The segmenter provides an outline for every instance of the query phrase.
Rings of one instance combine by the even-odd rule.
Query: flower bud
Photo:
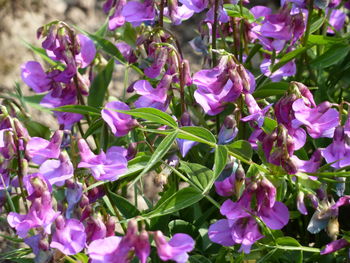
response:
[[[300,191],[297,196],[297,208],[301,214],[306,215],[308,214],[304,201],[304,192]]]
[[[65,225],[65,220],[63,216],[61,215],[60,215],[56,218],[55,222],[57,230],[58,229],[63,229]]]
[[[236,126],[236,122],[232,115],[231,117],[231,115],[225,117],[223,124],[219,132],[218,137],[218,143],[221,144],[227,144],[231,142],[236,136],[238,132],[238,128]]]
[[[116,221],[114,217],[110,216],[109,215],[106,224],[105,222],[106,228],[106,237],[113,236],[115,235],[115,227]]]
[[[331,217],[331,218],[328,223],[327,228],[327,233],[330,238],[334,241],[336,240],[338,235],[339,235],[339,223],[337,217]]]

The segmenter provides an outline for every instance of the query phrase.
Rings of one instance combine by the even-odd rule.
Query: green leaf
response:
[[[178,132],[174,130],[174,132],[166,136],[158,146],[152,155],[146,166],[145,165],[142,171],[136,178],[132,183],[131,186],[135,184],[142,176],[152,169],[152,167],[158,163],[170,149],[177,136]]]
[[[38,55],[44,60],[53,66],[57,66],[60,65],[60,69],[62,70],[64,68],[62,64],[61,63],[50,58],[47,54],[45,49],[38,47],[35,46],[25,41],[24,40],[24,44],[36,54]]]
[[[350,50],[350,46],[348,45],[333,45],[324,53],[320,56],[314,59],[310,64],[311,67],[316,68],[323,69],[338,63],[344,59],[346,57]]]
[[[224,8],[228,15],[232,17],[237,17],[246,19],[251,23],[255,21],[256,20],[254,16],[250,11],[249,9],[245,7],[241,7],[240,5],[236,4],[224,4]]]
[[[270,118],[266,117],[264,119],[264,123],[262,129],[263,129],[265,133],[269,134],[273,132],[272,131],[277,127],[277,122],[274,120]]]
[[[39,137],[43,138],[48,139],[50,138],[51,132],[49,128],[42,124],[38,122],[31,120],[27,119],[23,121],[23,122],[28,131],[29,135],[33,137]]]
[[[132,47],[135,48],[136,46],[137,33],[135,29],[130,23],[126,23],[123,27],[120,28],[122,29],[121,36],[122,36],[121,39],[122,40],[128,44]]]
[[[92,123],[89,127],[84,134],[84,139],[85,139],[91,135],[95,134],[102,126],[104,122],[104,120],[102,119],[98,119]]]
[[[184,126],[179,128],[179,131],[178,138],[200,142],[207,144],[209,142],[213,144],[217,143],[216,142],[216,139],[214,135],[208,130],[202,127],[190,126]]]
[[[216,179],[214,175],[213,171],[206,167],[199,164],[180,161],[180,165],[179,169],[182,171],[187,174],[187,175],[193,183],[199,187],[203,192],[204,193],[210,190]]]
[[[255,177],[260,171],[257,165],[255,164],[251,164],[246,173],[246,177],[248,178],[249,177]]]
[[[140,211],[126,199],[123,197],[112,192],[110,192],[110,198],[112,199],[111,202],[113,202],[114,206],[122,213],[125,218],[129,219],[137,216],[140,215]]]
[[[97,75],[93,80],[92,84],[89,91],[88,101],[88,105],[97,108],[102,106],[104,99],[106,95],[106,92],[111,81],[115,62],[114,63],[114,59],[110,59],[108,63],[104,69],[100,72]]]
[[[65,105],[67,106],[62,106],[57,108],[53,108],[49,110],[63,112],[69,112],[81,114],[86,115],[93,115],[100,116],[100,111],[99,109],[88,106],[82,105]]]
[[[244,140],[239,140],[227,145],[226,144],[227,149],[232,152],[249,160],[251,159],[253,154],[253,150],[249,142],[248,142]]]
[[[281,245],[293,246],[297,246],[300,247],[301,245],[297,240],[291,237],[287,236],[285,237],[280,237],[276,239],[276,244]]]
[[[261,98],[261,99],[272,96],[276,96],[283,95],[287,90],[289,86],[289,83],[287,82],[271,82],[257,89],[253,94],[255,98]]]
[[[129,111],[119,110],[115,110],[118,112],[124,113],[135,117],[140,118],[151,121],[161,124],[169,126],[175,128],[177,127],[177,124],[175,120],[170,116],[164,112],[154,108],[136,108],[138,109],[127,110]]]
[[[218,177],[225,167],[227,162],[227,149],[226,147],[222,145],[218,145],[216,149],[215,150],[214,167],[213,166],[214,173],[214,177],[216,181],[217,176]]]
[[[127,62],[117,47],[110,41],[98,35],[91,34],[86,31],[83,30],[78,28],[80,31],[87,35],[90,39],[94,41],[95,45],[99,47],[108,54],[110,55],[124,65],[125,65],[129,64]],[[141,69],[134,65],[128,65],[132,68],[139,74],[143,76],[144,75]]]
[[[346,38],[333,37],[321,35],[310,35],[308,39],[308,44],[313,45],[328,45],[345,42],[348,39]]]
[[[204,196],[202,193],[192,187],[187,187],[176,192],[165,200],[158,206],[155,207],[154,210],[148,213],[143,215],[144,218],[152,218],[162,216],[164,215],[173,213],[190,206],[200,201]]]
[[[273,73],[274,72],[289,62],[297,57],[301,54],[305,52],[307,49],[311,47],[312,46],[307,46],[309,47],[302,47],[294,50],[290,52],[289,52],[282,57],[277,63],[273,65],[271,72]]]
[[[319,14],[315,14],[315,12],[312,16],[311,20],[310,33],[311,34],[321,28],[321,27],[325,21],[326,16],[321,16],[320,18]]]
[[[301,47],[285,54],[277,63],[273,65],[272,70],[272,72],[274,72],[289,62],[294,59],[301,54],[306,51],[306,50],[311,47]]]
[[[190,263],[211,263],[211,262],[207,257],[200,255],[192,255],[192,257],[191,255],[189,259],[188,259]]]

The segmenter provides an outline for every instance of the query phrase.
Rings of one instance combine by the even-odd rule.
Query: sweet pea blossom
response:
[[[198,144],[198,142],[183,139],[179,139],[177,138],[176,140],[182,157],[185,157],[191,148]],[[190,115],[186,112],[182,115],[182,116],[179,123],[180,123],[180,126],[193,126]]]
[[[63,131],[56,131],[52,136],[50,141],[48,141],[39,137],[34,137],[29,140],[26,147],[26,153],[31,160],[33,162],[37,164],[41,164],[47,160],[47,159],[54,158],[58,158],[60,153],[60,148],[62,140],[63,135]]]
[[[326,148],[321,150],[321,154],[325,159],[327,163],[331,164],[331,166],[337,169],[350,165],[350,146],[347,141],[347,135],[345,135],[343,126],[338,126],[335,130],[333,138],[333,142],[327,147]]]
[[[309,135],[313,138],[327,137],[332,138],[335,128],[339,122],[339,115],[336,110],[331,108],[332,105],[328,102],[324,102],[320,104],[315,108],[311,108],[306,105],[303,99],[299,99],[294,102],[292,107],[294,111],[294,114],[296,119],[292,121],[293,128],[297,128],[303,124],[306,125]]]
[[[84,225],[77,219],[68,219],[66,220],[61,216],[56,219],[56,230],[52,238],[50,245],[51,248],[55,248],[59,250],[66,255],[73,255],[78,253],[84,249],[86,240],[86,237]]]
[[[46,191],[42,195],[41,197],[37,198],[33,201],[27,214],[23,215],[14,212],[10,212],[8,215],[7,220],[10,226],[16,229],[17,233],[21,238],[25,238],[30,229],[37,228],[43,228],[46,234],[51,234],[51,226],[54,221],[59,214],[59,212],[55,212],[52,207],[51,196],[50,192]]]
[[[260,108],[252,95],[248,93],[249,94],[245,94],[245,101],[250,115],[247,116],[243,118],[241,118],[241,121],[247,122],[248,121],[255,121],[257,122],[258,128],[261,128],[263,126],[266,114],[272,105],[273,104],[270,104],[262,109]]]
[[[179,234],[181,233],[176,234],[168,241],[166,241],[165,237],[160,231],[156,231],[154,235],[154,239],[157,247],[157,251],[158,255],[163,261],[172,260],[178,263],[183,263],[187,262],[188,258],[189,257],[187,253],[193,250],[195,244],[193,239],[189,235],[185,234]]]
[[[88,145],[85,140],[81,139],[78,142],[78,146],[80,151],[81,161],[78,165],[79,168],[89,168],[92,174],[96,180],[103,180],[114,181],[118,179],[120,175],[127,171],[127,162],[126,158],[127,150],[121,147],[114,146],[108,149],[106,153],[101,150],[100,154],[96,155],[91,151]]]
[[[130,245],[122,242],[123,238],[118,236],[111,236],[103,239],[99,239],[92,241],[88,247],[88,252],[91,263],[127,263],[130,261],[128,257],[129,250],[131,249]]]
[[[241,244],[241,247],[239,251],[250,252],[251,247],[255,242],[263,237],[259,230],[258,224],[252,215],[255,215],[261,218],[268,227],[272,229],[280,229],[289,222],[289,215],[288,208],[281,202],[275,201],[276,193],[276,188],[265,178],[258,182],[249,184],[237,202],[226,200],[222,205],[220,209],[221,214],[227,218],[218,221],[209,227],[208,234],[211,241],[226,246],[230,246],[236,244]],[[256,207],[253,211],[250,204],[254,193],[256,197]]]
[[[65,152],[61,152],[59,158],[59,160],[47,160],[43,163],[42,164],[39,169],[39,173],[42,174],[45,179],[52,185],[63,186],[64,182],[68,179],[72,178],[74,173],[73,165],[72,164],[67,153]]]
[[[133,88],[137,94],[141,95],[137,101],[135,103],[136,108],[149,107],[155,108],[164,111],[166,110],[168,106],[169,101],[168,103],[167,93],[169,86],[171,82],[171,78],[169,84],[168,82],[169,85],[163,85],[163,83],[159,83],[159,85],[155,88],[152,87],[150,83],[146,80],[140,80],[134,83]]]
[[[208,69],[202,70],[194,74],[193,79],[193,84],[197,85],[197,89],[194,94],[196,100],[202,107],[206,114],[211,115],[216,115],[224,110],[225,104],[234,102],[241,94],[243,92],[252,92],[254,89],[254,83],[250,74],[243,68],[236,64],[227,57],[223,56],[218,66],[212,69]]]
[[[125,4],[122,10],[121,14],[125,19],[125,21],[129,22],[134,26],[138,26],[143,22],[147,23],[149,22],[153,22],[155,18],[155,13],[154,4],[153,0],[146,0],[142,2],[136,1],[130,1]]]
[[[136,120],[135,120],[129,115],[122,113],[117,112],[114,110],[130,110],[129,106],[126,104],[122,102],[118,101],[114,101],[106,104],[105,108],[101,111],[101,115],[104,121],[108,124],[111,129],[112,133],[117,137],[120,137],[126,135],[132,128],[136,126],[137,122]]]

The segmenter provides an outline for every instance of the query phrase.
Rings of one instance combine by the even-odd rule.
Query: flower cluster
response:
[[[283,0],[279,9],[251,5],[250,1],[164,0],[106,0],[102,8],[110,19],[96,32],[79,34],[64,22],[56,21],[39,28],[37,36],[43,39],[41,48],[32,48],[45,60],[45,64],[30,60],[21,66],[22,81],[40,97],[40,107],[52,110],[59,125],[57,131],[32,120],[26,108],[36,102],[30,97],[1,95],[0,122],[0,213],[14,233],[32,249],[7,254],[0,259],[10,260],[24,251],[33,252],[37,263],[83,260],[95,263],[173,261],[180,263],[191,262],[222,262],[257,260],[256,255],[277,262],[290,262],[297,251],[309,261],[321,261],[321,255],[335,252],[346,261],[348,256],[341,249],[350,247],[350,237],[343,219],[350,202],[347,180],[350,163],[350,97],[347,91],[350,50],[346,14],[350,1],[321,1]],[[197,14],[199,18],[195,35],[189,46],[203,58],[202,66],[188,58],[189,49],[183,49],[171,25],[179,26]],[[124,71],[124,85],[114,82],[114,71]],[[108,88],[117,85],[117,91]]]

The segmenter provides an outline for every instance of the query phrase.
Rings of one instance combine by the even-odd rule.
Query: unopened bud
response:
[[[114,217],[110,216],[109,215],[107,221],[105,225],[106,225],[106,237],[113,236],[115,235],[115,227],[116,221]]]
[[[61,215],[60,215],[56,218],[55,222],[57,230],[58,229],[63,229],[65,225],[65,220],[63,216]]]
[[[327,233],[328,235],[332,240],[333,241],[337,240],[337,236],[339,235],[339,223],[337,217],[332,217],[329,221],[327,227]]]
[[[43,240],[43,239],[39,241],[39,249],[42,250],[46,251],[49,250],[49,244],[47,240]]]

